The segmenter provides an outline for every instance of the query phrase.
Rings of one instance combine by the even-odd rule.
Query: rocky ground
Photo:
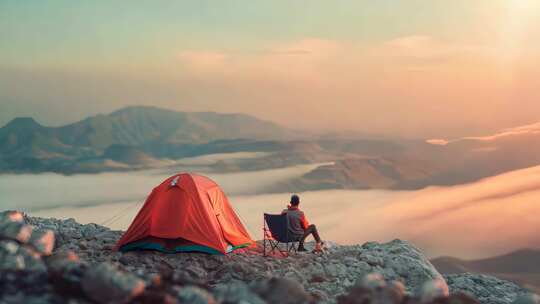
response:
[[[18,212],[2,212],[0,216],[0,303],[232,303],[338,303],[342,304],[365,303],[397,304],[402,303],[459,303],[514,304],[540,303],[540,299],[514,284],[487,276],[468,274],[441,276],[420,251],[407,242],[396,240],[383,244],[372,242],[361,245],[343,246],[328,244],[325,254],[300,253],[284,258],[279,256],[263,257],[260,247],[223,256],[199,254],[164,254],[157,252],[131,252],[123,254],[112,250],[122,233],[94,224],[82,225],[72,220],[60,220],[27,217]]]

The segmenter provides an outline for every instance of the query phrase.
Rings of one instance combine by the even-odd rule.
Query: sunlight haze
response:
[[[90,115],[110,112],[126,105],[147,104],[184,111],[243,112],[293,128],[319,130],[351,130],[366,133],[418,138],[472,136],[537,121],[540,106],[535,94],[539,84],[540,16],[539,2],[533,0],[379,1],[317,1],[308,3],[281,1],[230,1],[223,3],[204,1],[139,1],[136,5],[129,1],[83,3],[64,1],[29,3],[16,1],[0,2],[0,124],[6,124],[13,116],[34,116],[39,123],[55,126],[75,121]]]

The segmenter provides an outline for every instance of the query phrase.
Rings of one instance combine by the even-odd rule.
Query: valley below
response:
[[[176,172],[183,171],[224,174],[240,172],[280,169],[295,166],[322,164],[293,178],[276,183],[260,192],[269,193],[310,191],[329,189],[363,190],[368,189],[417,190],[432,186],[451,186],[469,183],[506,172],[540,165],[540,128],[538,124],[519,127],[484,137],[468,137],[451,141],[439,140],[387,138],[363,135],[317,134],[290,129],[243,114],[224,114],[209,112],[179,112],[151,107],[127,107],[106,115],[97,115],[72,124],[59,127],[42,126],[31,118],[16,118],[0,129],[0,173],[13,174],[52,172],[66,175],[153,170]]]

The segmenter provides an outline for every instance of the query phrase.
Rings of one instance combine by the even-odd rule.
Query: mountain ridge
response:
[[[182,112],[150,106],[132,106],[122,108],[108,114],[100,114],[88,117],[79,121],[61,126],[51,127],[40,125],[33,118],[25,117],[17,117],[6,124],[1,130],[8,128],[12,131],[19,128],[30,129],[27,125],[54,133],[62,141],[71,144],[104,148],[112,144],[119,144],[136,145],[149,140],[156,140],[193,143],[221,139],[252,138],[274,138],[291,135],[291,131],[272,122],[256,118],[247,114],[235,113],[200,112]],[[187,132],[199,132],[190,138]],[[92,134],[110,131],[114,134]],[[184,133],[174,136],[181,128]],[[100,142],[98,137],[107,137],[111,138],[103,138]],[[83,137],[83,139],[73,139],[73,137]],[[225,132],[232,128],[234,132]],[[135,131],[141,134],[135,136]]]
[[[431,260],[431,262],[440,273],[447,275],[465,273],[477,273],[495,276],[515,283],[526,287],[536,292],[540,292],[540,248],[525,248],[501,255],[482,259],[468,260],[445,256],[437,258]]]
[[[256,139],[256,140],[281,139],[292,137],[295,132],[268,121],[262,120],[246,114],[234,113],[223,114],[214,112],[181,112],[147,106],[132,106],[117,110],[108,114],[98,114],[64,126],[48,127],[37,123],[33,118],[25,117],[14,118],[0,129],[0,171],[26,172],[31,171],[61,171],[70,170],[77,171],[77,160],[102,157],[108,147],[115,145],[138,147],[146,146],[145,152],[152,154],[153,150],[170,145],[184,146],[204,144],[219,140]]]
[[[166,166],[173,171],[192,170],[211,170],[222,173],[282,168],[298,165],[318,163],[332,163],[292,180],[285,180],[268,192],[290,191],[294,192],[323,189],[370,189],[413,190],[433,186],[450,186],[464,184],[507,172],[540,165],[540,133],[537,129],[537,124],[514,128],[510,134],[480,137],[476,140],[453,141],[443,145],[417,140],[362,137],[317,134],[284,128],[275,123],[239,113],[195,112],[181,112],[150,106],[129,106],[107,114],[98,114],[73,123],[57,127],[42,126],[32,118],[16,118],[0,129],[0,173],[24,173],[55,172],[63,174],[90,173],[147,169]],[[215,164],[204,168],[188,168],[175,162],[180,159],[210,154],[236,153],[237,152],[266,152],[265,156]]]

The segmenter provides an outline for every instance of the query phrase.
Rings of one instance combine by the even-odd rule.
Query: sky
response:
[[[0,126],[17,116],[32,116],[40,123],[54,126],[76,121],[90,115],[109,112],[128,105],[151,105],[185,111],[242,112],[295,128],[315,130],[349,130],[367,133],[419,138],[454,138],[483,135],[497,130],[540,122],[540,106],[537,89],[540,85],[540,2],[535,0],[401,0],[221,1],[31,1],[2,0],[0,4]]]

